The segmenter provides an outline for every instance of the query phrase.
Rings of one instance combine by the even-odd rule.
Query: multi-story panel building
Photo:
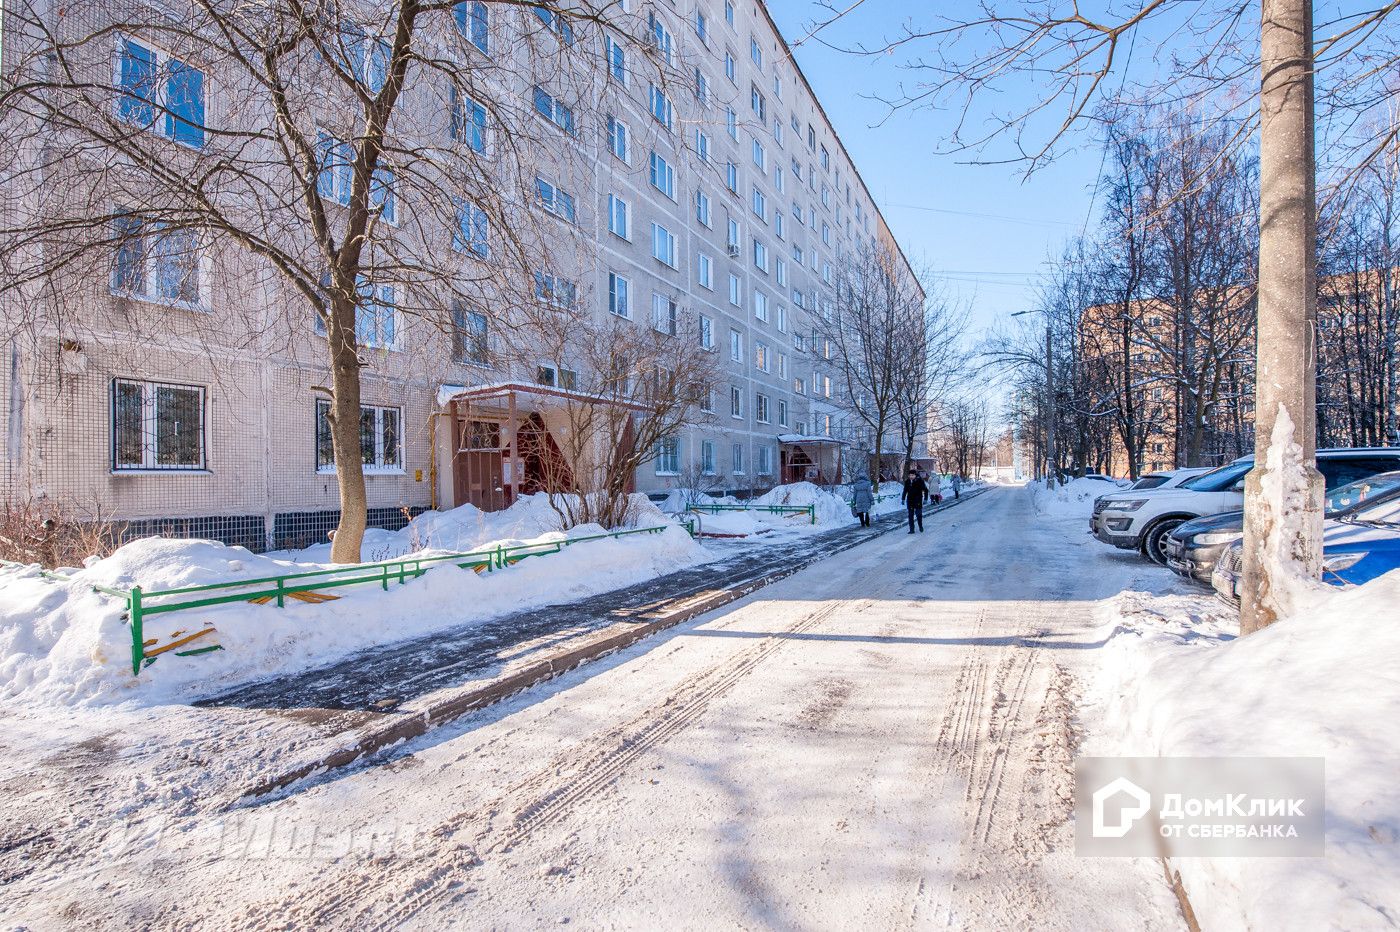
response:
[[[746,493],[796,479],[839,480],[842,389],[811,323],[831,302],[839,266],[857,245],[874,239],[902,255],[856,168],[762,2],[681,0],[628,10],[668,66],[666,80],[632,64],[624,34],[603,30],[596,53],[605,66],[594,106],[573,108],[527,74],[502,78],[537,116],[535,209],[574,250],[571,266],[534,271],[536,296],[586,305],[599,320],[619,317],[713,352],[719,375],[685,427],[637,471],[636,488],[657,492],[696,472],[720,487]],[[113,256],[108,270],[62,284],[69,307],[78,293],[88,314],[79,338],[57,312],[26,316],[21,307],[47,307],[42,283],[12,291],[6,313],[13,325],[8,375],[0,389],[8,416],[7,495],[74,503],[90,516],[131,522],[135,530],[210,536],[258,548],[311,544],[336,525],[338,498],[321,386],[328,384],[320,320],[285,310],[295,298],[250,256],[171,247],[155,229],[146,247]],[[454,312],[450,334],[400,311],[410,298],[392,285],[377,290],[360,315],[363,385],[361,428],[371,525],[398,525],[414,512],[469,503],[493,509],[546,482],[537,465],[514,446],[509,428],[558,431],[550,405],[583,392],[588,377],[564,341],[530,359],[496,353],[503,323],[489,300]],[[527,8],[487,3],[461,4],[473,47],[504,62],[520,30],[537,26]],[[473,153],[490,149],[490,116],[453,102],[452,135]],[[170,122],[175,138],[222,117],[220,98],[180,65],[199,117]],[[439,231],[467,261],[488,260],[492,231],[469,215],[459,230]],[[133,68],[162,53],[123,38]],[[319,181],[331,189],[344,180],[332,166]],[[416,216],[407,198],[386,208]]]

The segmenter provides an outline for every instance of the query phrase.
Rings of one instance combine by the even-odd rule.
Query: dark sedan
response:
[[[1231,512],[1194,519],[1178,526],[1168,537],[1164,545],[1168,566],[1177,574],[1209,586],[1216,563],[1231,544],[1243,536],[1243,512]],[[1327,517],[1338,517],[1360,504],[1400,489],[1400,471],[1392,471],[1357,480],[1338,487],[1326,494]]]

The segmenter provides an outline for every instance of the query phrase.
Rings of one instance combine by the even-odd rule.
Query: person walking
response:
[[[931,473],[926,483],[928,487],[928,497],[936,506],[942,503],[942,495],[941,476],[936,471]]]
[[[871,517],[870,513],[873,508],[874,500],[871,481],[868,477],[861,475],[853,483],[853,491],[852,510],[859,519],[861,526],[866,527],[871,526]]]
[[[951,486],[954,493],[955,499],[960,498],[960,492],[962,484],[961,476],[957,474],[954,474],[951,479]]]
[[[917,520],[919,533],[923,533],[923,507],[928,495],[928,487],[916,468],[911,466],[908,471],[907,478],[903,485],[901,500],[906,506],[909,529],[908,534],[915,534],[915,524]]]

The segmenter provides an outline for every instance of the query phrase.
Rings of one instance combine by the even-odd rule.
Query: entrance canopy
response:
[[[648,410],[646,405],[620,398],[531,383],[500,382],[463,388],[455,386],[445,387],[446,391],[440,392],[439,399],[443,402],[473,402],[479,404],[495,401],[510,405],[513,401],[516,409],[523,412],[538,412],[567,402],[612,406],[638,411]]]

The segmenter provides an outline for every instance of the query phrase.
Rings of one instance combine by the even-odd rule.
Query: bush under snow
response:
[[[148,617],[144,636],[167,641],[178,629],[190,633],[212,624],[218,634],[191,646],[220,642],[224,650],[193,657],[160,656],[136,678],[130,671],[131,635],[118,600],[92,591],[92,584],[153,590],[288,574],[319,568],[320,548],[264,556],[211,541],[146,538],[124,546],[105,559],[91,560],[65,583],[42,578],[35,569],[8,571],[0,588],[0,698],[29,702],[83,704],[130,700],[148,703],[189,700],[249,680],[318,665],[354,651],[441,629],[477,623],[517,610],[565,601],[639,582],[704,560],[704,550],[640,494],[633,501],[637,527],[667,526],[661,534],[594,541],[493,573],[478,573],[449,564],[438,565],[421,578],[384,591],[372,584],[334,589],[337,599],[317,606],[289,601],[286,607],[239,603]],[[379,532],[374,538],[384,560],[426,547],[425,554],[545,542],[603,532],[598,526],[580,526],[563,533],[544,495],[525,497],[504,512],[485,514],[470,506],[421,516],[401,532]]]

